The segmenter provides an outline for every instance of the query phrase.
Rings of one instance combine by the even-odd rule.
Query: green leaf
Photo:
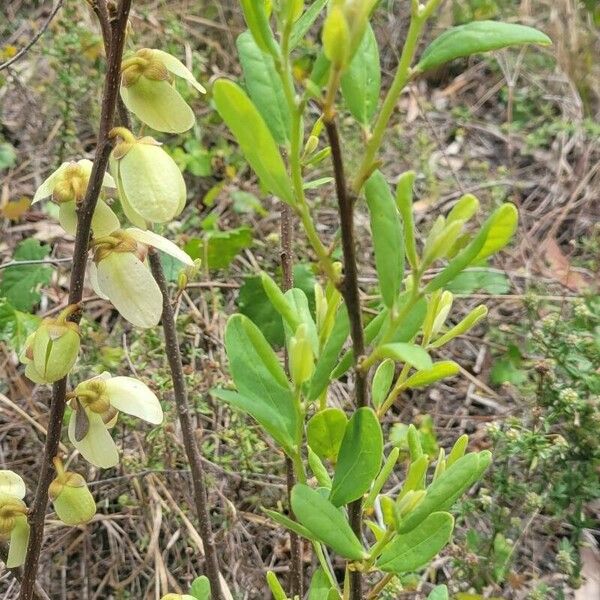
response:
[[[40,318],[34,315],[17,310],[3,298],[0,298],[0,340],[9,344],[16,352],[20,352],[24,346],[28,336],[36,330],[41,320]]]
[[[347,311],[344,305],[341,305],[338,310],[332,330],[323,348],[315,366],[315,370],[310,383],[307,395],[307,399],[312,401],[318,398],[328,386],[331,374],[337,363],[338,357],[349,334],[349,321]]]
[[[396,191],[396,204],[402,217],[406,250],[406,256],[409,263],[414,269],[418,267],[418,259],[415,240],[415,232],[413,210],[413,187],[416,174],[414,171],[407,171],[401,175],[398,181]]]
[[[322,459],[326,458],[332,460],[336,460],[345,433],[348,420],[345,414],[341,409],[335,408],[327,408],[315,414],[308,422],[306,430],[308,446]]]
[[[211,596],[211,592],[210,583],[206,576],[200,576],[195,579],[192,583],[190,590],[190,595],[199,600],[210,600]]]
[[[282,318],[267,296],[260,276],[251,276],[246,279],[240,290],[237,302],[239,312],[247,316],[257,325],[271,345],[277,347],[282,347],[285,339]],[[313,310],[314,304],[314,275],[309,265],[300,263],[294,266],[293,270],[295,287],[301,289],[307,297],[309,309]]]
[[[266,577],[268,585],[272,594],[273,600],[287,600],[287,595],[284,590],[276,575],[272,571],[268,571]]]
[[[17,160],[17,155],[14,148],[11,144],[5,142],[0,144],[0,172],[14,166]]]
[[[424,387],[442,379],[453,376],[459,373],[459,365],[453,361],[440,361],[432,364],[431,368],[422,370],[420,370],[405,381],[402,387],[408,389],[412,389]]]
[[[516,230],[518,225],[518,211],[514,204],[506,203],[493,213],[488,233],[483,246],[472,262],[478,263],[483,260],[502,249],[509,242]]]
[[[471,294],[479,290],[495,295],[506,294],[511,290],[511,284],[507,277],[504,273],[490,269],[479,267],[478,268],[468,269],[459,274],[450,282],[445,286],[448,291],[458,294]]]
[[[330,498],[331,502],[336,506],[342,506],[361,497],[369,488],[379,472],[383,456],[383,437],[380,424],[374,411],[368,407],[360,407],[353,415],[348,423],[340,448]]]
[[[391,359],[385,359],[378,367],[373,378],[371,388],[371,392],[373,404],[375,407],[379,407],[384,401],[391,387],[395,373],[395,362]]]
[[[251,229],[247,227],[240,227],[240,228],[223,231],[213,230],[207,231],[204,239],[194,238],[185,244],[184,251],[194,259],[198,258],[211,269],[226,269],[239,253],[244,249],[251,247],[253,242]]]
[[[229,318],[225,334],[225,344],[230,365],[230,372],[240,394],[224,389],[214,390],[213,394],[252,415],[280,445],[288,451],[292,450],[298,442],[299,427],[295,402],[286,375],[275,354],[259,329],[247,317],[238,314]]]
[[[312,577],[308,593],[308,600],[328,600],[328,596],[331,589],[331,584],[329,578],[323,569],[320,566],[314,573]]]
[[[489,251],[495,252],[503,239],[507,243],[511,236],[507,236],[508,232],[516,226],[516,208],[511,203],[505,203],[496,209],[486,220],[479,231],[467,246],[459,252],[437,276],[432,279],[424,289],[424,293],[428,294],[445,286],[467,267],[479,258],[483,252],[487,256]]]
[[[286,168],[275,141],[262,116],[245,92],[237,85],[231,81],[224,79],[218,79],[213,86],[213,96],[215,104],[220,115],[235,137],[244,155],[265,187],[281,200],[294,206],[294,197]]]
[[[438,554],[450,540],[454,525],[453,516],[446,512],[433,512],[417,528],[407,533],[398,535],[384,550],[376,564],[382,571],[395,573],[399,575],[414,571],[424,566]]]
[[[290,50],[293,50],[304,38],[315,21],[320,15],[328,0],[315,0],[307,9],[303,14],[296,22],[293,27],[289,42]]]
[[[480,305],[472,310],[469,314],[456,325],[429,345],[430,348],[438,348],[444,345],[453,339],[467,332],[486,316],[488,311],[486,306]]]
[[[391,341],[396,342],[410,342],[419,331],[423,324],[427,313],[427,302],[425,298],[421,298],[409,309],[405,317],[390,336]],[[408,293],[401,295],[398,304],[400,308],[397,310],[402,310],[406,301],[411,301]],[[383,327],[379,337],[387,336],[388,322],[385,327]]]
[[[420,346],[408,343],[398,342],[396,343],[391,343],[380,346],[376,349],[376,355],[380,358],[390,358],[396,361],[408,364],[419,370],[430,369],[433,363],[428,353]]]
[[[246,278],[244,283],[240,289],[237,301],[239,312],[251,319],[260,329],[270,344],[276,347],[281,347],[284,342],[284,331],[281,316],[274,308],[270,302],[265,292],[260,276],[251,276]]]
[[[416,528],[433,512],[448,510],[460,496],[472,486],[491,463],[491,454],[487,450],[477,453],[469,453],[459,459],[448,468],[428,487],[426,495],[422,502],[400,523],[399,533],[406,533]]]
[[[342,93],[346,104],[350,112],[361,124],[366,125],[370,122],[377,108],[380,93],[381,75],[378,44],[372,28],[369,23],[354,57],[343,75],[341,82]]]
[[[318,492],[303,484],[296,484],[292,490],[291,499],[292,509],[298,521],[312,533],[317,539],[331,548],[342,557],[352,560],[362,560],[368,555],[352,530],[343,512],[336,507]]]
[[[449,600],[447,585],[438,585],[431,591],[427,599],[428,600]]]
[[[50,266],[39,264],[29,264],[25,265],[16,265],[3,269],[0,284],[0,297],[4,297],[14,308],[20,311],[29,311],[38,303],[41,297],[39,290],[41,286],[49,283],[51,279],[53,270]],[[14,261],[42,260],[50,254],[50,247],[46,245],[41,245],[39,241],[30,238],[21,242],[16,249],[13,256]]]
[[[231,197],[234,211],[241,214],[253,214],[255,213],[262,217],[266,217],[269,213],[263,206],[258,198],[252,193],[241,190],[236,190],[231,193]]]
[[[311,541],[319,541],[317,537],[311,533],[308,529],[299,523],[280,513],[267,509],[262,509],[273,521],[286,528]]]
[[[374,247],[376,268],[383,302],[390,309],[397,300],[404,272],[404,243],[400,216],[387,183],[381,172],[377,171],[367,181],[365,187],[365,193],[370,216],[370,221]]]
[[[524,383],[527,379],[527,371],[521,368],[523,363],[522,355],[518,347],[511,343],[504,357],[494,361],[490,374],[490,381],[495,385],[501,385],[505,383],[510,383],[514,385],[518,385]]]
[[[421,72],[436,68],[447,62],[459,58],[509,47],[527,44],[549,45],[552,43],[549,37],[543,33],[533,28],[517,24],[511,24],[495,21],[476,21],[448,29],[437,38],[425,49],[416,69]]]
[[[290,114],[281,79],[276,70],[273,57],[259,48],[250,32],[246,31],[238,36],[236,43],[244,75],[245,84],[249,95],[271,132],[276,142],[283,146],[288,140],[291,124]]]

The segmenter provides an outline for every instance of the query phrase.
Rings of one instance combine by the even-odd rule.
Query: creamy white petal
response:
[[[190,70],[178,59],[170,54],[158,49],[154,49],[153,53],[165,66],[171,73],[186,80],[197,90],[202,93],[206,93],[206,89],[198,82]]]
[[[98,280],[98,275],[96,263],[93,261],[91,261],[88,269],[89,281],[92,288],[96,295],[105,300],[109,300],[108,296],[101,290]]]
[[[117,175],[117,184],[118,194],[124,214],[132,224],[141,229],[147,229],[147,224],[144,218],[135,211],[134,211],[129,202],[123,188],[120,176]]]
[[[168,81],[151,81],[142,76],[135,84],[129,87],[121,86],[120,90],[121,96],[127,108],[132,112],[143,122],[153,129],[164,132],[173,133],[182,133],[190,129],[195,124],[195,117],[193,111],[181,96]]]
[[[63,162],[58,169],[51,174],[40,186],[36,191],[33,199],[32,204],[37,202],[51,195],[54,189],[55,185],[56,179],[62,174],[69,164],[68,162]]]
[[[69,438],[74,447],[81,453],[85,460],[100,468],[110,468],[116,466],[119,461],[119,454],[116,446],[100,415],[91,411],[86,410],[89,426],[88,432],[81,441],[77,441],[75,437],[75,430],[76,412],[73,411],[70,418],[68,432]]]
[[[6,563],[6,567],[11,569],[21,566],[25,561],[30,532],[30,527],[26,516],[24,515],[18,517],[15,521],[15,525],[11,533],[8,556]]]
[[[21,500],[23,499],[26,493],[26,487],[22,478],[17,474],[10,470],[0,470],[0,494],[4,494],[16,497]]]
[[[101,199],[99,199],[93,216],[91,226],[95,237],[103,237],[109,235],[118,229],[120,229],[120,223],[118,217],[108,205]]]
[[[133,210],[147,220],[153,223],[162,223],[170,221],[181,212],[186,200],[186,185],[180,170],[174,160],[159,146],[151,144],[137,143],[131,149],[119,162],[119,174],[121,189],[124,193],[127,201]]]
[[[78,219],[76,209],[76,202],[73,200],[68,202],[61,202],[59,205],[59,210],[58,219],[61,226],[67,234],[75,236]]]
[[[112,252],[97,265],[98,282],[100,289],[104,292],[121,315],[133,325],[144,328],[154,327],[159,323],[162,312],[162,295],[158,286],[148,268],[132,253]]]
[[[175,258],[186,265],[193,266],[194,262],[188,254],[171,241],[149,230],[143,231],[136,228],[126,228],[126,233],[138,241],[149,246],[151,246],[164,252]]]
[[[160,424],[163,420],[163,412],[157,397],[150,388],[140,381],[130,377],[118,376],[110,379],[105,382],[107,392],[111,405],[118,410],[123,412],[140,418],[152,424]]]

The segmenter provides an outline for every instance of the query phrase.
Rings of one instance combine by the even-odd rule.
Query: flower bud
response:
[[[23,501],[26,492],[24,482],[20,476],[10,470],[0,470],[0,540],[9,540],[9,550],[6,565],[7,569],[21,566],[25,560],[26,551],[29,538],[29,526],[27,518],[28,509]]]
[[[350,33],[347,20],[342,8],[334,4],[327,16],[323,27],[322,38],[323,49],[326,57],[330,60],[334,68],[338,70],[342,70],[347,66],[350,56]]]
[[[57,319],[48,318],[44,319],[36,331],[28,340],[27,346],[21,356],[22,362],[27,365],[25,373],[28,378],[37,383],[52,383],[67,375],[75,363],[79,353],[80,343],[79,326],[75,323],[66,320],[68,315],[77,309],[76,305],[66,308]]]
[[[312,347],[308,334],[307,327],[305,324],[301,324],[297,329],[294,337],[290,339],[289,352],[290,374],[295,385],[299,386],[310,379],[314,370],[314,359]]]
[[[160,50],[144,48],[137,51],[135,55],[123,61],[121,69],[121,96],[127,108],[143,122],[155,130],[170,133],[181,133],[191,128],[195,122],[194,113],[171,83],[171,75],[183,78],[200,92],[205,92],[204,88],[199,84],[192,74],[182,62],[167,53]]]
[[[92,170],[93,164],[90,160],[84,159],[76,162],[65,162],[45,180],[35,193],[33,204],[49,196],[59,205],[59,222],[66,232],[72,235],[76,233],[78,207],[84,199],[87,189]],[[108,205],[103,200],[99,198],[92,219],[92,230],[96,236],[104,236],[121,227],[118,218]],[[105,172],[102,184],[102,188],[116,188],[115,182],[109,174]]]
[[[168,222],[181,213],[186,203],[186,187],[182,174],[174,160],[161,148],[159,143],[151,137],[145,137],[138,140],[125,128],[114,128],[110,135],[123,137],[124,141],[115,147],[111,155],[110,167],[116,181],[123,209],[128,219],[137,226],[145,230],[147,222],[154,223]]]
[[[60,460],[55,457],[54,462],[57,472],[57,476],[51,483],[49,487],[49,495],[58,517],[64,524],[73,526],[88,523],[96,513],[96,503],[87,486],[85,479],[77,473],[65,471]]]

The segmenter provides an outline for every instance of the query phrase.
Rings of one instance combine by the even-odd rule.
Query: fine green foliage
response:
[[[426,48],[416,68],[421,71],[428,71],[454,59],[514,46],[528,44],[547,45],[551,44],[550,38],[541,32],[531,27],[494,21],[476,21],[452,28],[443,33]]]

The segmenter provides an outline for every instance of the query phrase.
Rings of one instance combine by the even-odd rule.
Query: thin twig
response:
[[[149,254],[150,268],[163,296],[163,303],[162,324],[165,338],[166,354],[171,372],[175,402],[181,427],[184,447],[190,466],[195,505],[200,533],[204,545],[206,564],[206,573],[211,585],[212,600],[223,600],[219,567],[208,507],[208,500],[203,463],[199,448],[195,437],[194,428],[190,415],[190,409],[174,315],[169,296],[168,286],[158,253],[152,250]]]
[[[0,64],[0,71],[1,71],[9,67],[25,55],[35,44],[45,32],[49,26],[51,22],[62,6],[64,0],[58,0],[57,4],[55,5],[48,18],[41,28],[25,46],[11,58],[3,63]]]
[[[36,580],[34,591],[34,596],[36,600],[50,600],[49,596],[38,582]],[[8,569],[14,577],[18,582],[21,582],[23,577],[22,570],[19,568]],[[3,557],[8,555],[8,546],[4,543],[0,543],[0,549]]]
[[[66,257],[68,258],[44,259],[18,260],[14,260],[4,264],[0,264],[0,270],[14,267],[18,267],[36,265],[51,265],[72,262],[73,258],[71,257]]]
[[[120,67],[131,0],[120,0],[113,29],[103,93],[98,140],[92,170],[85,197],[79,210],[75,242],[73,265],[70,282],[69,304],[79,304],[82,299],[92,219],[99,195],[111,148],[111,144],[108,135],[113,122],[120,79]],[[29,518],[31,531],[24,568],[24,575],[19,596],[20,600],[32,600],[44,534],[45,516],[48,500],[48,488],[53,477],[54,469],[51,461],[57,454],[59,446],[66,399],[67,377],[54,383],[49,416],[48,431],[33,505]],[[73,317],[76,322],[82,315],[76,313]]]
[[[365,348],[359,290],[357,261],[354,234],[354,204],[348,192],[344,169],[342,151],[335,116],[324,121],[331,149],[331,155],[333,164],[339,213],[344,263],[344,278],[342,282],[341,290],[346,306],[350,322],[350,330],[354,355],[355,399],[357,409],[368,405],[367,383],[368,372],[357,367],[365,354]],[[360,540],[362,536],[362,500],[358,499],[349,505],[349,519],[351,527]],[[350,571],[350,595],[349,600],[362,600],[362,574],[358,571]]]
[[[290,205],[283,203],[281,210],[281,245],[282,287],[285,292],[293,287],[293,252],[292,248],[293,236],[293,213]],[[294,532],[289,532],[291,555],[291,561],[290,584],[292,597],[303,598],[303,569],[300,537]],[[294,462],[287,454],[285,459],[286,473],[286,481],[290,518],[295,519],[291,506],[291,497],[292,489],[296,483],[294,471]],[[285,356],[286,369],[289,368],[287,350]]]

